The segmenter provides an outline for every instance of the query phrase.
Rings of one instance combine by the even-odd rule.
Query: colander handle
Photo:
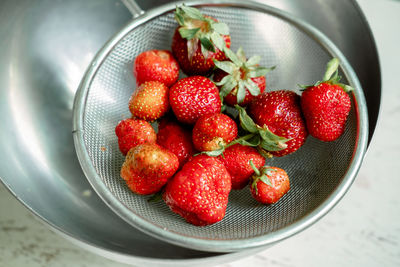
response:
[[[132,14],[133,18],[135,18],[143,14],[145,12],[140,7],[135,1],[136,0],[121,0],[122,2],[125,6],[130,12]]]

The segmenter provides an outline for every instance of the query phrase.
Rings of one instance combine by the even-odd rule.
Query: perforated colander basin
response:
[[[231,192],[225,218],[216,224],[204,227],[194,226],[185,222],[181,217],[171,212],[164,202],[147,202],[148,197],[137,195],[131,192],[119,174],[124,158],[119,151],[114,130],[119,121],[131,116],[128,107],[129,98],[136,87],[132,73],[133,61],[138,54],[148,49],[170,49],[173,32],[177,26],[172,13],[178,3],[172,3],[150,11],[130,23],[109,41],[98,54],[86,73],[75,98],[73,131],[75,145],[78,157],[85,174],[95,190],[114,212],[131,224],[144,232],[168,242],[194,249],[217,252],[225,252],[275,243],[306,228],[323,216],[341,199],[352,183],[363,159],[367,143],[368,121],[365,101],[361,87],[350,65],[333,43],[316,29],[286,13],[265,5],[251,2],[225,1],[219,4],[189,2],[200,8],[203,13],[210,15],[229,25],[234,52],[241,45],[248,56],[262,55],[262,66],[278,66],[275,70],[267,74],[267,90],[290,89],[299,93],[297,84],[310,84],[320,79],[327,63],[333,57],[340,58],[342,81],[356,88],[352,93],[352,107],[344,134],[336,142],[324,143],[309,136],[305,145],[296,152],[285,157],[268,160],[266,164],[286,169],[291,181],[291,190],[276,204],[267,206],[258,204],[251,196],[248,189]]]

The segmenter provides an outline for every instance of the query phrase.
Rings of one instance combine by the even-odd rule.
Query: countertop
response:
[[[400,1],[390,0],[358,0],[370,24],[376,41],[381,62],[382,76],[382,100],[380,116],[374,135],[363,164],[352,187],[339,204],[327,215],[314,225],[301,233],[257,254],[232,262],[219,265],[220,267],[259,266],[279,267],[298,266],[400,266],[400,201],[398,195],[400,184],[400,173],[397,168],[400,162],[400,139],[398,134],[400,130],[400,86],[398,82],[400,55],[399,51],[400,35]],[[9,267],[28,266],[32,267],[47,266],[55,267],[70,266],[122,267],[127,265],[114,262],[86,251],[57,235],[37,219],[0,184],[0,266]]]

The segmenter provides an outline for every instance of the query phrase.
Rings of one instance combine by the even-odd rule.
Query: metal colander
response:
[[[251,196],[249,188],[231,192],[225,218],[214,225],[199,227],[187,223],[179,216],[170,211],[164,202],[148,202],[149,197],[137,195],[131,192],[119,174],[124,158],[119,151],[114,130],[119,121],[131,116],[128,107],[128,101],[135,87],[135,80],[132,74],[133,62],[138,53],[151,49],[170,49],[173,31],[177,26],[172,13],[178,3],[169,4],[153,10],[136,18],[109,41],[98,54],[89,68],[76,95],[74,106],[74,139],[78,157],[85,174],[97,193],[114,211],[129,223],[148,234],[178,245],[206,251],[223,252],[264,245],[269,245],[288,237],[309,226],[329,211],[340,199],[350,186],[360,166],[367,144],[367,120],[366,106],[361,87],[349,64],[337,48],[319,31],[281,11],[262,4],[245,1],[219,1],[219,3],[189,2],[204,13],[215,17],[229,25],[232,39],[232,50],[236,51],[241,45],[248,56],[262,55],[262,66],[278,66],[275,70],[267,74],[267,90],[290,89],[299,92],[297,84],[310,84],[320,79],[327,63],[332,57],[338,57],[341,62],[342,81],[353,86],[355,90],[352,94],[352,109],[348,119],[345,133],[335,142],[325,143],[309,137],[303,147],[293,154],[280,158],[268,159],[266,164],[286,169],[291,181],[291,190],[276,204],[267,206],[258,204]]]

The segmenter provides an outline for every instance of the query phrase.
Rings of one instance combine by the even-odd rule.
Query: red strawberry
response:
[[[204,115],[214,113],[219,113],[221,110],[221,102],[218,90],[212,81],[205,77],[201,76],[190,76],[192,77],[187,77],[180,80],[170,88],[169,95],[169,101],[175,115],[179,121],[188,124],[194,124],[197,120],[199,118]]]
[[[169,91],[168,87],[164,84],[160,82],[156,81],[149,81],[140,85],[135,91],[132,95],[129,104],[129,108],[133,116],[148,121],[153,121],[163,116],[169,109],[168,91]]]
[[[195,151],[192,142],[192,134],[190,130],[180,125],[176,122],[168,119],[163,119],[160,123],[158,127],[157,139],[157,143],[170,151],[175,154],[178,158],[180,164],[179,165],[180,168],[191,158]]]
[[[222,156],[217,157],[221,160],[231,176],[232,182],[232,189],[241,189],[245,187],[249,182],[249,180],[254,171],[249,163],[251,159],[256,168],[261,168],[265,163],[265,158],[259,154],[255,148],[239,144],[235,144],[225,149]]]
[[[282,145],[280,150],[269,150],[272,155],[277,156],[283,156],[294,152],[304,144],[308,134],[303,119],[300,106],[300,97],[295,92],[286,90],[281,90],[279,91],[273,91],[264,93],[256,97],[254,101],[249,106],[249,114],[257,125],[263,129],[267,129],[272,133],[279,137],[286,139]]]
[[[178,158],[171,152],[166,149],[161,147],[156,144],[142,144],[131,149],[127,155],[121,170],[121,176],[126,182],[130,189],[137,194],[146,195],[155,193],[159,191],[175,173],[177,171],[179,164]]]
[[[215,64],[218,69],[214,73],[213,79],[220,90],[220,94],[228,105],[233,106],[238,103],[242,106],[249,104],[254,98],[256,96],[265,91],[266,83],[265,74],[276,67],[269,68],[259,67],[258,62],[262,59],[258,56],[254,56],[247,60],[242,48],[239,48],[236,55],[228,49],[226,49],[226,54],[231,61],[215,61]]]
[[[340,77],[338,76],[337,69],[339,65],[339,60],[335,58],[328,63],[327,72],[322,82],[317,82],[315,85],[306,87],[305,91],[303,91],[301,99],[301,105],[309,133],[316,138],[323,141],[333,141],[339,138],[344,132],[347,118],[351,108],[351,101],[347,92],[353,89],[349,86],[339,83]]]
[[[211,151],[219,149],[225,146],[235,139],[237,135],[238,131],[236,123],[228,116],[224,114],[220,113],[216,113],[212,114],[207,114],[199,118],[196,123],[193,129],[193,133],[192,137],[193,143],[196,149],[200,151]]]
[[[126,119],[118,123],[115,129],[115,132],[118,138],[119,149],[123,155],[126,155],[131,148],[144,143],[155,143],[157,136],[154,130],[151,125],[147,121],[136,119]]]
[[[224,52],[225,47],[230,48],[230,41],[229,30],[226,24],[218,22],[216,19],[211,17],[202,15],[198,9],[197,9],[183,5],[176,8],[175,17],[180,26],[176,29],[172,41],[172,51],[184,73],[188,75],[209,75],[214,65],[213,60],[225,60],[226,58]]]
[[[187,163],[183,167],[167,184],[163,197],[166,203],[172,211],[180,215],[188,222],[192,224],[202,226],[212,224],[222,220],[225,215],[226,208],[228,203],[228,196],[231,189],[231,177],[222,163],[216,158],[205,155],[199,155],[194,157]]]
[[[158,81],[164,83],[168,88],[177,81],[179,74],[179,67],[178,63],[173,56],[172,53],[166,50],[150,50],[141,53],[137,56],[134,62],[134,67],[133,71],[136,78],[137,85],[139,85],[147,81]]]
[[[259,202],[265,204],[271,204],[275,203],[285,194],[289,191],[290,187],[290,183],[289,178],[287,174],[283,169],[275,167],[263,167],[259,170],[255,169],[256,173],[251,177],[251,184],[250,188],[252,196]]]

